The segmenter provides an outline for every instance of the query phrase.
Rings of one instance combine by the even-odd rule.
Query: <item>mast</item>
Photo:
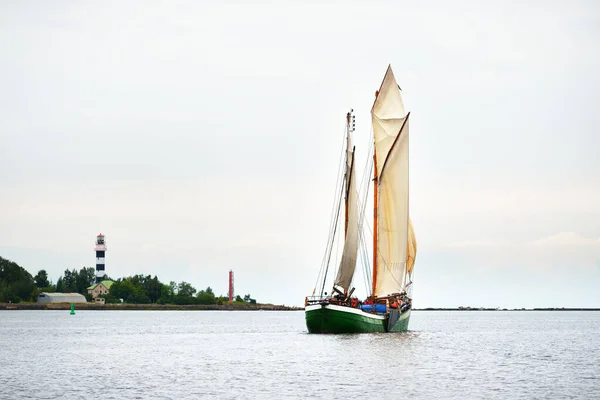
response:
[[[351,135],[354,130],[354,123],[353,109],[346,116],[347,123],[346,128],[347,139],[346,146],[345,173],[345,187],[342,188],[345,195],[345,227],[344,246],[342,255],[335,280],[333,290],[343,294],[334,287],[336,286],[343,288],[345,296],[350,288],[355,271],[359,236],[359,224],[358,195],[356,185],[354,162],[355,147],[353,146]]]
[[[347,239],[348,225],[348,208],[349,196],[351,173],[351,169],[353,168],[354,158],[354,153],[352,153],[351,167],[349,171],[348,166],[349,162],[348,157],[348,153],[350,146],[351,142],[350,135],[350,126],[351,116],[351,112],[348,112],[346,116],[347,121],[346,130],[347,139],[346,154],[346,160],[345,183],[346,187],[345,194],[345,234],[344,238]],[[347,291],[345,288],[344,295],[346,295]],[[335,291],[335,285],[334,288]]]
[[[378,221],[377,217],[378,211],[378,193],[379,189],[378,184],[378,173],[376,151],[377,147],[374,142],[373,152],[374,166],[373,171],[374,169],[374,206],[373,229],[373,261],[372,284],[372,296],[375,296],[377,284],[377,255],[378,248],[377,244],[378,240],[377,234],[378,230]],[[373,108],[377,99],[383,82],[383,80],[379,90],[375,92],[375,99]],[[374,139],[375,142],[375,136]]]
[[[347,168],[346,168],[345,177],[346,186],[345,207],[345,236],[346,238],[348,227],[348,202],[349,184],[348,186],[349,180],[349,172]],[[346,159],[348,159],[348,154],[349,147],[348,145],[350,141],[350,126],[351,114],[349,111],[346,116],[347,122],[346,128],[347,140],[346,155]],[[348,164],[348,160],[346,162],[346,167]]]
[[[377,162],[375,147],[373,150],[374,154],[373,159],[374,157],[374,203],[373,244],[373,262],[372,285],[372,295],[375,295],[376,291],[377,273],[377,240],[378,222],[377,218],[378,202],[378,185]]]

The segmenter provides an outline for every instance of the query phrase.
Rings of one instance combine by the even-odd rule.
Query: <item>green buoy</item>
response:
[[[70,315],[75,315],[75,308],[74,303],[71,303],[71,310]]]

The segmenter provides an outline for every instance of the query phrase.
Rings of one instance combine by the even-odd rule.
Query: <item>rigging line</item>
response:
[[[361,255],[363,259],[363,272],[367,278],[367,282],[371,283],[370,270],[370,263],[368,255],[368,249],[364,233],[363,225],[361,223],[360,236],[361,250]],[[371,292],[367,287],[367,293]],[[364,211],[363,214],[363,222],[364,220]]]
[[[363,231],[362,230],[362,217],[364,217],[363,212],[362,204],[360,203],[360,199],[358,199],[359,203],[358,205],[360,210],[359,225],[358,235],[359,235],[359,254],[357,258],[360,257],[363,266],[362,271],[363,278],[365,286],[368,293],[368,286],[367,288],[368,281],[365,272],[367,264],[368,264],[365,256],[366,252],[366,248]]]
[[[341,200],[341,196],[337,195],[339,191],[340,185],[343,185],[342,181],[343,179],[343,175],[341,172],[341,164],[339,164],[338,173],[336,181],[335,192],[334,197],[334,201],[332,205],[331,216],[329,231],[329,235],[328,240],[332,240],[331,236],[335,222],[336,218],[335,214],[333,213],[336,207],[336,203],[338,206]],[[331,246],[331,243],[327,244]]]
[[[338,170],[336,176],[336,185],[333,198],[334,197],[332,206],[331,211],[331,217],[327,244],[323,256],[320,269],[313,289],[315,292],[321,277],[325,265],[325,261],[327,258],[328,249],[332,244],[333,239],[332,237],[332,233],[335,216],[333,213],[336,204],[340,201],[337,196],[339,186],[341,179],[340,175],[342,170],[341,167],[342,166],[341,161],[345,152],[345,147],[344,143],[346,135],[346,127],[344,130],[344,134],[342,138],[342,150],[339,157],[338,166]]]
[[[363,275],[365,279],[366,293],[369,294],[371,285],[370,263],[368,253],[368,249],[364,233],[364,228],[365,216],[367,205],[367,201],[368,191],[370,183],[370,179],[368,179],[366,188],[363,195],[364,201],[359,198],[360,216],[360,222],[359,235],[361,247],[361,256],[363,263]],[[372,172],[372,163],[371,165],[370,172]],[[366,176],[370,176],[370,173],[366,175]]]
[[[370,267],[366,241],[365,240],[364,235],[361,234],[360,239],[361,256],[363,264],[362,272],[363,272],[365,288],[367,295],[370,293],[371,281],[370,277],[369,272]]]
[[[365,191],[365,186],[370,185],[370,183],[371,177],[367,174],[363,174],[361,181],[360,189],[359,193],[363,194],[365,198],[367,197],[368,189]],[[372,164],[373,160],[372,159],[373,143],[370,143],[369,147],[368,148],[367,157],[363,171],[367,171],[370,162]]]
[[[368,194],[371,180],[369,174],[373,173],[372,172],[373,164],[373,160],[371,156],[372,152],[372,148],[370,148],[367,159],[367,163],[364,170],[367,171],[368,169],[368,174],[364,174],[363,180],[361,184],[361,192],[362,196],[358,199],[361,201],[361,214],[360,218],[361,224],[365,221],[364,217],[366,210],[368,199]]]
[[[340,246],[342,243],[343,242],[341,238],[342,237],[341,234],[337,241],[337,247],[335,255],[334,264],[332,265],[336,266],[336,273],[341,261],[340,254]],[[340,220],[340,225],[342,224]]]
[[[341,203],[341,194],[337,199],[338,206],[337,210],[335,214],[332,213],[333,222],[332,223],[332,227],[329,233],[328,242],[322,263],[319,277],[319,281],[322,273],[323,273],[323,269],[328,263],[327,259],[330,257],[333,246],[335,239],[335,227],[337,223],[337,220]]]
[[[325,273],[323,278],[323,282],[320,295],[321,297],[323,294],[324,288],[330,263],[331,256],[333,245],[333,239],[332,241],[332,245],[329,254],[326,267],[325,269]],[[335,238],[335,234],[337,230],[338,223],[341,205],[341,200],[338,204],[333,234],[333,238]],[[344,188],[342,185],[342,192]],[[340,196],[342,195],[340,192]],[[339,246],[339,241],[338,244]]]
[[[366,183],[366,188],[362,188],[364,189],[364,195],[363,193],[362,198],[363,199],[359,198],[360,216],[360,225],[361,231],[366,221],[368,227],[369,227],[368,222],[365,218],[365,216],[368,200],[367,198],[371,180],[369,179]],[[373,169],[372,163],[370,169],[369,167],[369,172],[372,173],[372,167]]]
[[[343,154],[346,153],[346,147],[343,140],[342,145],[342,154],[340,154],[338,173],[338,180],[336,186],[336,190],[340,195],[335,197],[337,200],[334,204],[334,209],[337,202],[337,210],[332,216],[333,218],[332,225],[330,229],[330,236],[325,255],[324,263],[321,268],[322,272],[324,267],[323,275],[318,277],[323,279],[322,289],[319,296],[323,296],[324,286],[326,281],[335,239],[342,199],[344,186],[343,181],[344,173],[342,173],[341,164],[342,159],[344,159]],[[344,137],[344,139],[347,133],[347,128]]]
[[[360,253],[360,258],[363,265],[364,267],[364,253],[362,248],[363,246],[362,241],[363,240],[359,241]],[[367,280],[365,272],[365,267],[361,268],[362,272],[362,276],[364,285],[365,285],[365,289],[367,289]]]
[[[363,179],[360,190],[361,196],[358,197],[357,201],[359,209],[359,215],[358,219],[359,223],[358,230],[359,239],[360,255],[359,255],[362,261],[363,266],[362,270],[365,284],[366,285],[368,281],[365,271],[369,266],[368,260],[368,255],[363,232],[363,225],[364,217],[366,210],[366,198],[368,194],[368,186],[365,191],[365,187],[366,183]]]
[[[359,219],[360,223],[361,230],[364,222],[365,222],[365,218],[364,218],[366,210],[368,193],[371,179],[367,179],[362,182],[360,190],[361,195],[358,200],[359,202],[360,215]],[[372,160],[371,162],[371,166],[369,169],[369,173],[372,173]],[[368,163],[366,167],[365,165],[365,170],[367,170]],[[364,176],[369,176],[368,174]]]
[[[346,206],[346,208],[349,200],[350,191],[350,187],[356,184],[352,178],[352,174],[354,166],[354,148],[353,146],[352,155],[352,159],[350,169],[348,169],[348,162],[349,160],[347,152],[345,160],[346,170],[344,174],[344,186],[342,187],[343,197]],[[341,259],[338,263],[338,257],[340,256],[339,247],[342,240],[340,239],[338,242],[338,247],[334,264],[337,266],[334,275],[338,276],[337,275],[341,267]],[[348,214],[346,209],[346,212],[344,222],[345,229],[344,234],[344,243],[346,240],[346,231],[348,222],[347,218]],[[340,201],[340,208],[341,206],[341,199]],[[342,260],[343,258],[343,251],[342,253]]]
[[[359,205],[360,215],[359,219],[360,223],[359,230],[359,240],[361,253],[361,257],[363,266],[362,270],[364,279],[365,288],[367,296],[371,294],[370,292],[372,287],[371,269],[369,253],[364,231],[364,222],[368,222],[365,218],[366,210],[368,203],[368,196],[372,173],[373,163],[372,153],[374,144],[373,139],[373,132],[371,126],[369,143],[366,161],[363,171],[367,172],[362,177],[360,188]]]

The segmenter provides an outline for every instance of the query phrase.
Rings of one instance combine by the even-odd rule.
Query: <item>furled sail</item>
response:
[[[350,136],[350,128],[348,125],[348,130],[346,154],[346,175],[345,180],[347,213],[345,241],[342,256],[337,275],[335,279],[334,284],[341,287],[347,291],[350,287],[354,273],[356,264],[359,234],[358,211],[358,198],[355,179],[354,156],[354,150]],[[351,123],[349,118],[348,123]]]
[[[405,113],[400,91],[390,66],[388,68],[371,112],[375,146],[377,181],[377,209],[376,248],[373,295],[383,296],[401,292],[404,287],[404,281],[408,265],[409,226],[409,134],[408,117]]]

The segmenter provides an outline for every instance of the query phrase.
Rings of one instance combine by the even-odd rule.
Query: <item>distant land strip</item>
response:
[[[562,307],[558,308],[487,308],[465,307],[461,307],[457,308],[419,308],[421,309],[414,308],[413,311],[600,311],[600,308],[568,308]]]
[[[205,310],[242,311],[258,311],[262,310],[271,311],[292,311],[303,310],[303,307],[267,304],[227,304],[219,305],[215,304],[207,305],[201,305],[197,304],[193,305],[153,304],[131,304],[127,303],[115,304],[75,303],[75,310],[174,310]],[[72,304],[68,303],[0,303],[0,310],[70,310]]]
[[[257,311],[261,310],[272,311],[303,311],[305,307],[266,304],[230,304],[216,305],[218,304],[204,305],[142,304],[131,304],[127,303],[115,304],[100,304],[88,302],[90,303],[75,303],[75,310],[212,310],[235,311]],[[416,308],[412,311],[600,311],[600,308],[482,308],[461,307],[457,308]],[[71,303],[0,303],[0,310],[70,310]]]

